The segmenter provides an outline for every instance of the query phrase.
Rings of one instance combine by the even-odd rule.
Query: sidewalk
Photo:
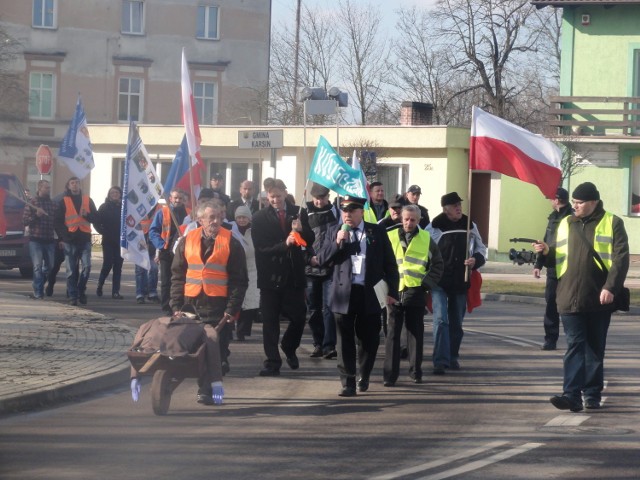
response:
[[[129,366],[125,353],[132,342],[136,330],[114,320],[84,308],[73,307],[50,301],[33,301],[24,296],[0,292],[0,411],[0,415],[10,412],[24,411],[127,383]],[[532,266],[507,263],[488,262],[482,269],[484,279],[505,280],[515,282],[545,282],[532,276]],[[485,300],[534,303],[544,305],[544,298],[520,297],[501,295],[484,295]],[[640,288],[640,259],[632,259],[632,264],[626,283],[627,287]],[[638,308],[632,307],[632,314],[638,314]]]

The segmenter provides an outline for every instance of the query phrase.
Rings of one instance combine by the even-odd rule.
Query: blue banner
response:
[[[351,167],[338,155],[325,138],[321,136],[318,143],[310,170],[309,180],[324,186],[334,191],[340,195],[347,195],[367,199],[367,194],[366,189],[360,169]]]

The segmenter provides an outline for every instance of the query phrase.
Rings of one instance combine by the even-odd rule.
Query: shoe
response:
[[[68,302],[69,305],[73,306],[77,306],[78,304],[78,303],[77,299],[70,299]]]
[[[560,410],[569,410],[573,412],[579,412],[583,410],[583,406],[581,402],[577,402],[572,400],[568,397],[564,395],[557,395],[550,398],[551,404],[556,408]]]
[[[295,370],[299,368],[299,361],[295,353],[290,354],[292,355],[286,357],[286,361],[289,366],[292,370]]]
[[[197,394],[197,403],[207,405],[214,405],[214,401],[211,395],[205,394]]]
[[[259,372],[259,376],[266,377],[273,377],[278,376],[281,374],[280,373],[279,369],[278,369],[266,367]]]
[[[103,295],[103,287],[102,285],[98,285],[96,290],[96,294],[98,297],[102,297]]]
[[[448,367],[452,370],[460,370],[461,367],[460,366],[459,362],[456,360],[452,360],[450,363],[450,367]]]
[[[86,305],[87,303],[87,296],[84,294],[80,294],[78,300],[81,305]]]
[[[226,361],[222,361],[224,362],[221,362],[222,375],[225,376],[230,370],[230,366],[228,362]]]
[[[337,352],[334,348],[333,350],[329,351],[324,354],[324,358],[327,359],[336,359],[337,357]]]
[[[150,296],[149,295],[148,300],[150,303],[159,304],[160,302],[160,300],[158,296]]]
[[[145,304],[145,301],[144,297],[137,297],[136,299],[136,303],[139,304]]]
[[[46,296],[51,297],[53,294],[53,289],[54,285],[52,284],[48,284],[46,287],[45,292]]]
[[[595,399],[586,399],[584,404],[584,408],[589,409],[600,409],[601,407],[601,402]]]
[[[323,352],[321,347],[319,346],[315,346],[313,352],[310,354],[310,358],[318,358],[323,356]]]
[[[395,381],[392,381],[388,380],[383,382],[384,387],[394,387],[395,385]]]
[[[112,299],[117,299],[119,300],[125,298],[117,292],[112,294]]]
[[[444,375],[445,373],[445,368],[441,366],[435,366],[433,369],[433,375]],[[418,383],[417,381],[416,383]]]
[[[43,296],[42,295],[30,294],[29,297],[30,299],[37,300],[43,300]]]
[[[359,392],[365,392],[368,390],[369,386],[369,381],[361,378],[361,379],[358,380],[358,384],[357,384]]]
[[[556,347],[556,343],[550,342],[545,342],[540,348],[541,350],[546,351],[552,351],[557,349]]]
[[[422,382],[422,376],[420,375],[421,376],[412,375],[411,378],[415,384],[421,384]]]
[[[353,387],[344,386],[338,395],[342,397],[355,397],[357,394],[356,389]]]

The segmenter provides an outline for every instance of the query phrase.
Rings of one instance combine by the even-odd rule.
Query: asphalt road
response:
[[[263,357],[259,327],[246,343],[232,343],[231,372],[225,379],[225,406],[205,407],[195,403],[196,381],[187,380],[175,391],[168,416],[156,417],[150,407],[149,381],[144,385],[140,402],[133,405],[127,386],[75,403],[37,412],[10,416],[0,420],[0,477],[4,479],[146,478],[291,479],[365,479],[378,478],[429,479],[638,478],[640,441],[638,358],[640,331],[637,316],[614,316],[607,349],[605,402],[603,410],[567,415],[548,404],[548,397],[561,392],[562,351],[542,352],[538,349],[542,336],[541,305],[488,302],[466,318],[460,371],[436,377],[428,374],[430,327],[426,333],[425,383],[416,386],[403,375],[395,388],[382,387],[380,358],[375,367],[369,392],[348,399],[338,398],[339,383],[334,361],[308,358],[312,344],[307,330],[300,353],[301,369],[293,372],[284,367],[279,378],[257,377]],[[90,288],[88,306],[134,326],[158,314],[155,306],[134,304],[133,277],[127,272],[123,281],[125,300],[97,299]],[[30,284],[11,272],[0,272],[0,287],[12,293],[29,292]],[[100,262],[95,262],[92,277],[96,277]]]

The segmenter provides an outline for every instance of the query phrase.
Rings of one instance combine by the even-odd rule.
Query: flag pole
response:
[[[196,205],[196,201],[195,196],[193,174],[192,170],[193,164],[193,157],[190,153],[189,158],[189,174],[190,192],[191,206],[191,210],[195,216]],[[193,220],[193,216],[192,214],[192,218]]]
[[[468,176],[468,182],[467,201],[469,206],[468,210],[467,221],[466,243],[465,262],[469,257],[469,253],[471,230],[471,204],[472,182],[472,176],[473,170],[469,169]],[[470,270],[468,266],[465,266],[465,283],[469,281],[470,274]]]

